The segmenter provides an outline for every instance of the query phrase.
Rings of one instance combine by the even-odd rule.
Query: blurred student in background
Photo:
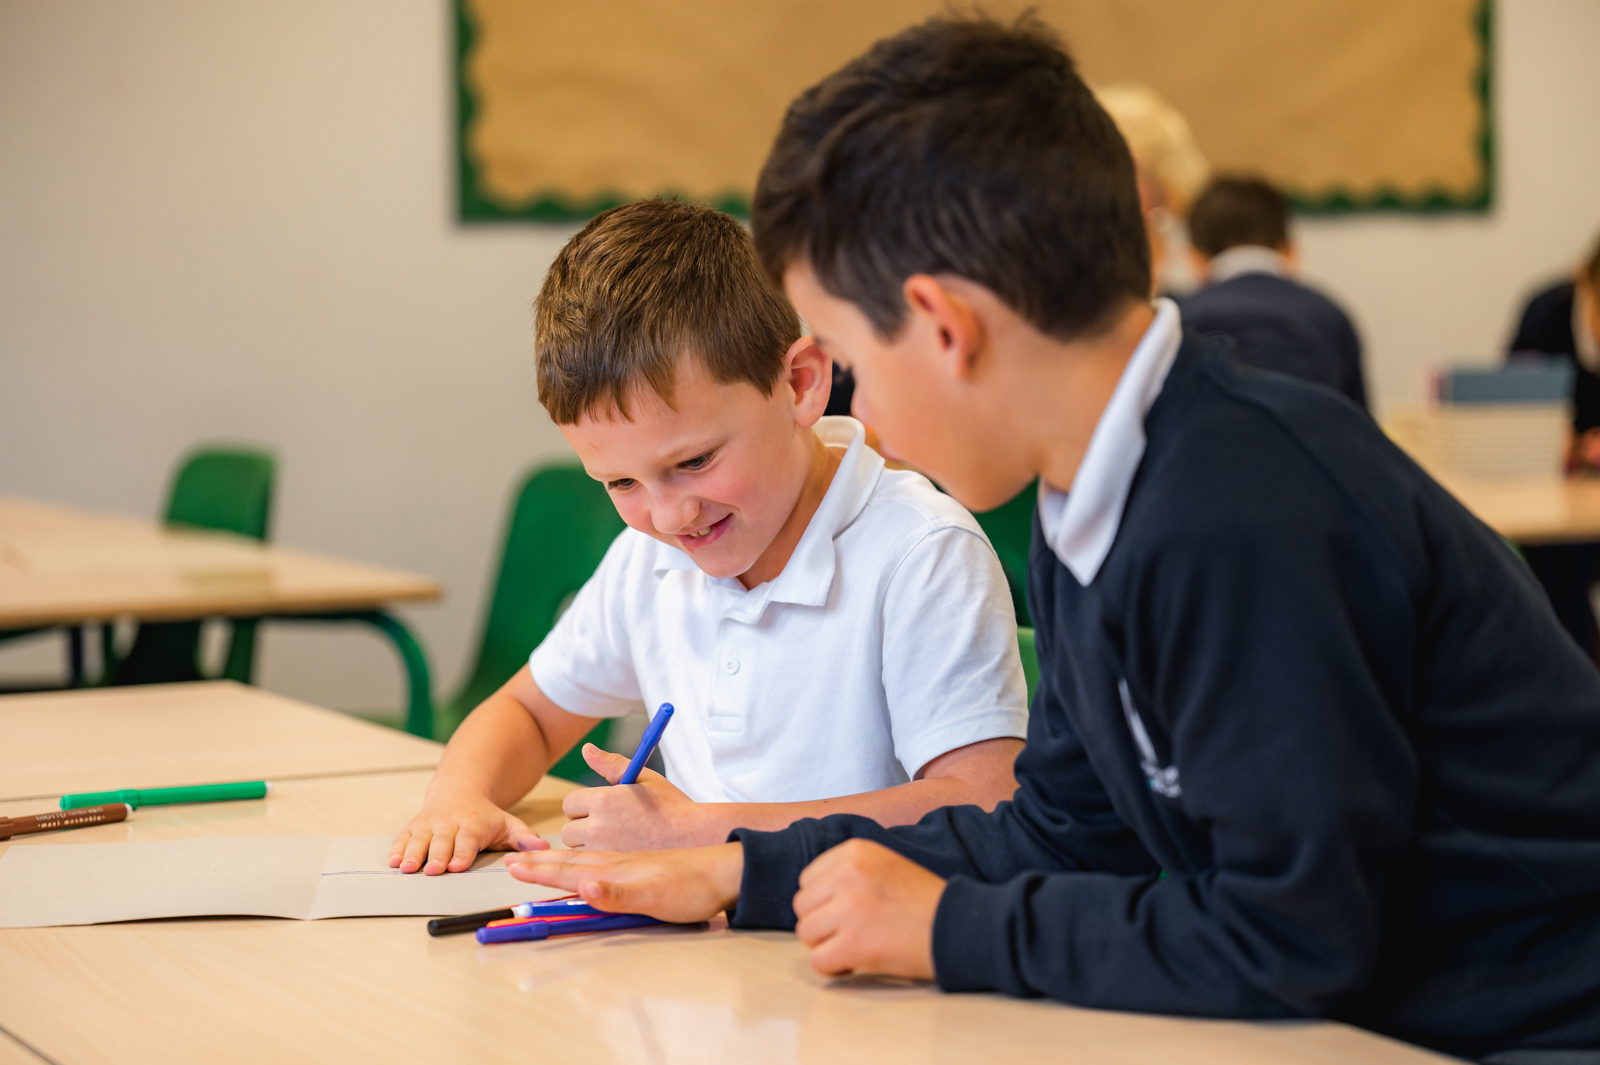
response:
[[[1575,469],[1600,469],[1600,241],[1569,278],[1538,291],[1526,304],[1510,346],[1511,358],[1539,355],[1572,360],[1576,369],[1573,400],[1574,432],[1570,460]],[[1600,571],[1600,546],[1589,544],[1524,546],[1524,557],[1549,596],[1562,625],[1588,654],[1600,662],[1600,628],[1594,612],[1591,591]]]
[[[1326,385],[1365,408],[1367,400],[1361,362],[1361,342],[1348,316],[1330,298],[1295,279],[1297,255],[1289,234],[1289,204],[1282,193],[1263,179],[1225,176],[1211,183],[1193,203],[1188,227],[1196,271],[1206,286],[1182,302],[1183,322],[1199,332],[1221,332],[1234,338],[1242,363]]]
[[[1127,144],[1135,164],[1137,181],[1151,252],[1154,292],[1159,295],[1180,295],[1193,291],[1198,283],[1186,251],[1189,242],[1183,224],[1193,200],[1208,179],[1209,165],[1182,114],[1148,86],[1124,83],[1095,90],[1096,99],[1112,119]]]
[[[1600,467],[1600,240],[1570,277],[1539,291],[1526,303],[1510,348],[1510,355],[1543,354],[1572,360],[1576,369],[1574,400],[1575,457],[1583,466]]]

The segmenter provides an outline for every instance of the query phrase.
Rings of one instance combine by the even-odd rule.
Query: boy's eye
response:
[[[634,483],[634,479],[630,478],[622,478],[606,482],[608,490],[615,490],[619,491],[626,490],[632,487]]]
[[[679,468],[692,471],[702,469],[708,464],[713,454],[711,451],[680,463]]]

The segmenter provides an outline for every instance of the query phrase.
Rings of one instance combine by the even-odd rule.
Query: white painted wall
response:
[[[442,0],[276,0],[268,5],[194,0],[0,0],[0,493],[39,496],[97,508],[156,514],[176,457],[197,440],[234,439],[269,443],[282,458],[275,536],[287,543],[437,575],[450,590],[444,604],[403,610],[427,645],[442,692],[458,683],[479,621],[507,495],[519,470],[566,448],[533,397],[529,305],[545,266],[572,229],[524,226],[462,227],[452,221],[450,15]],[[1491,217],[1366,217],[1305,222],[1299,232],[1308,275],[1346,301],[1366,335],[1375,392],[1382,403],[1418,399],[1424,367],[1448,359],[1489,359],[1502,346],[1519,297],[1539,279],[1564,271],[1600,228],[1600,4],[1594,0],[1501,0],[1496,26],[1500,201]],[[341,708],[399,706],[399,667],[375,636],[277,629],[266,633],[259,679],[268,687]],[[58,643],[0,649],[0,677],[57,668]]]

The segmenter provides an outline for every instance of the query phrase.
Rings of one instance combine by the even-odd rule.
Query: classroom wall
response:
[[[443,604],[403,609],[429,651],[441,692],[459,683],[480,616],[508,492],[521,469],[566,450],[533,397],[529,304],[546,265],[572,228],[460,227],[451,218],[450,10],[441,0],[290,0],[258,5],[177,0],[0,0],[0,492],[155,515],[176,457],[197,440],[266,442],[282,459],[275,536],[286,543],[434,574],[449,588]],[[1488,217],[1369,216],[1304,221],[1299,230],[1308,275],[1348,303],[1367,338],[1374,389],[1380,404],[1418,400],[1425,368],[1445,360],[1490,360],[1504,341],[1517,300],[1538,279],[1564,271],[1600,227],[1600,5],[1588,0],[1501,0],[1497,16],[1498,209]],[[268,628],[258,678],[269,688],[345,709],[398,707],[401,673],[385,645],[365,634]],[[0,650],[0,678],[59,669],[59,642],[34,641]]]

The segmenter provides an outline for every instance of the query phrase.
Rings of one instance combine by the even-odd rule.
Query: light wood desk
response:
[[[484,948],[465,936],[431,939],[419,917],[310,921],[210,918],[79,927],[0,930],[0,1065],[33,1060],[24,1044],[61,1065],[107,1062],[338,1062],[399,1059],[492,1065],[533,1060],[638,1063],[1019,1063],[1273,1065],[1421,1065],[1448,1060],[1337,1023],[1261,1024],[1188,1020],[1093,1011],[986,995],[944,996],[928,986],[868,980],[828,980],[811,971],[800,943],[787,933],[728,931],[725,922]],[[428,770],[285,780],[266,801],[142,808],[127,822],[28,838],[9,846],[50,846],[229,834],[388,835],[418,806]],[[556,831],[566,783],[547,779],[515,810],[542,832]],[[317,722],[287,708],[261,706],[263,716],[279,718],[281,751],[311,758]],[[215,778],[213,752],[196,748],[188,771]],[[45,807],[36,802],[0,802],[0,815],[12,816]],[[182,750],[181,739],[152,728],[148,743]]]
[[[378,628],[394,642],[407,671],[410,689],[408,728],[420,735],[431,735],[432,707],[426,661],[412,634],[385,609],[390,603],[438,599],[441,589],[435,580],[399,571],[295,550],[224,533],[169,529],[151,520],[93,513],[50,503],[0,497],[0,633],[113,620],[124,615],[147,621],[224,617],[365,622]],[[75,651],[75,672],[81,672],[81,652]]]
[[[1437,480],[1479,518],[1506,538],[1518,544],[1535,545],[1600,541],[1600,480],[1592,478],[1561,479],[1555,478],[1532,478],[1497,480],[1468,478],[1430,469]]]
[[[441,590],[434,580],[394,570],[309,553],[222,533],[169,530],[152,521],[115,515],[96,514],[59,505],[0,497],[0,629],[55,625],[131,615],[144,620],[168,620],[212,616],[249,616],[370,609],[392,602],[437,599]]]
[[[478,1063],[547,1061],[642,1062],[931,1062],[1228,1063],[1415,1065],[1444,1059],[1341,1025],[1210,1022],[1099,1012],[991,996],[944,996],[928,987],[863,980],[830,981],[811,972],[799,942],[784,932],[730,932],[723,923],[484,948],[465,936],[430,939],[420,918],[375,918],[302,922],[266,919],[208,919],[0,931],[0,1027],[63,1065],[94,1062],[347,1061],[397,1059]],[[132,821],[38,838],[22,846],[264,833],[387,834],[418,805],[427,771],[286,782],[265,802],[141,809]],[[560,824],[559,797],[570,786],[547,780],[516,810],[544,832]],[[19,804],[0,804],[0,815],[24,812]]]
[[[438,763],[441,745],[229,681],[58,692],[0,697],[0,800],[55,798],[67,793],[231,781],[358,773],[404,769],[430,769]]]

